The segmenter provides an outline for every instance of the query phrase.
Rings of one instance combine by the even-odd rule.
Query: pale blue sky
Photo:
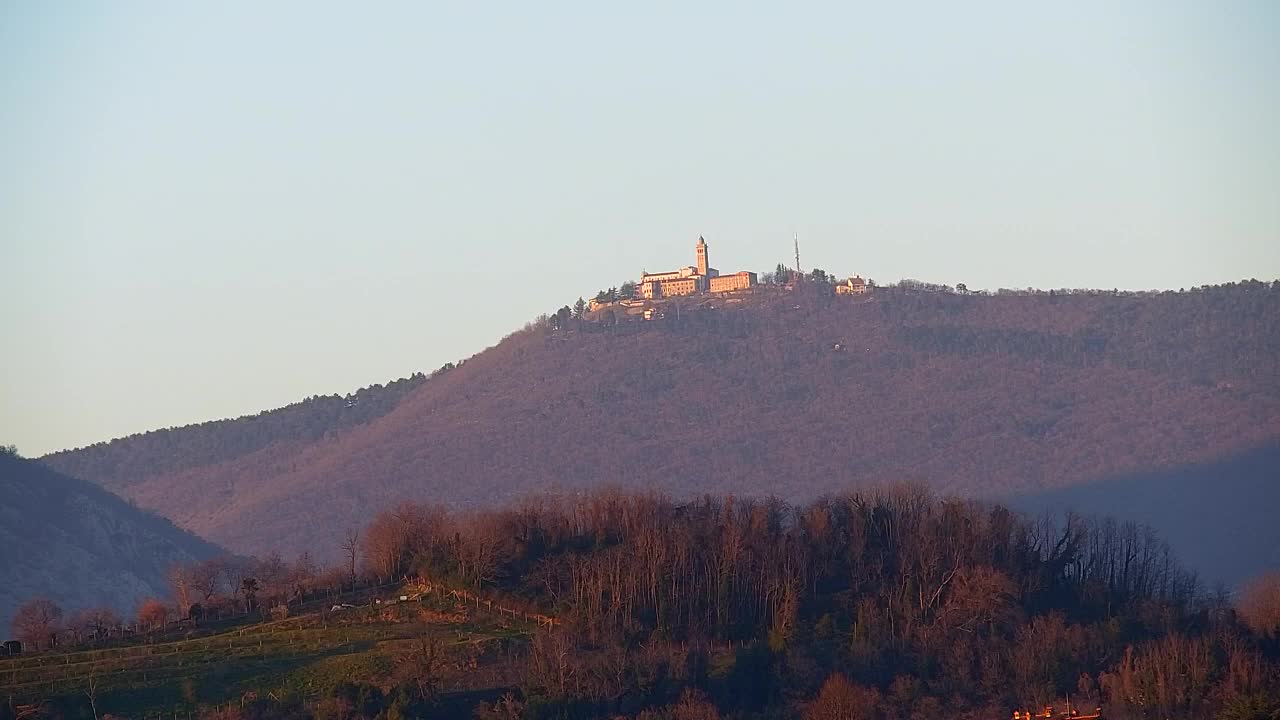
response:
[[[613,3],[23,2],[0,0],[0,439],[31,455],[139,431],[244,413],[399,377],[473,354],[536,315],[640,272],[691,263],[694,240],[704,233],[720,270],[764,270],[791,257],[791,233],[800,232],[804,264],[889,282],[904,277],[981,286],[1170,288],[1280,275],[1280,2],[1234,2],[634,4],[623,11]]]

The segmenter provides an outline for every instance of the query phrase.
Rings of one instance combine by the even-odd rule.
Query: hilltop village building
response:
[[[837,295],[844,294],[849,294],[856,295],[868,293],[868,286],[865,280],[858,275],[855,275],[844,282],[840,283],[835,286],[835,291]]]
[[[656,299],[710,292],[714,293],[748,289],[758,283],[756,273],[744,271],[729,275],[720,275],[719,271],[709,266],[708,246],[704,238],[700,236],[696,248],[696,265],[684,267],[674,271],[655,273],[642,272],[638,289],[640,297],[647,299]]]

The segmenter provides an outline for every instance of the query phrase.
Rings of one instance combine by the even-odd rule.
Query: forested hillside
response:
[[[43,459],[46,463],[70,475],[93,478],[97,482],[116,489],[122,489],[144,478],[227,461],[255,452],[275,443],[319,441],[334,433],[368,422],[385,414],[426,378],[420,373],[389,383],[385,386],[375,385],[347,395],[315,396],[284,407],[234,419],[216,420],[189,426],[150,431],[69,451],[52,453]]]
[[[860,482],[922,480],[945,492],[985,496],[1025,493],[1221,461],[1280,441],[1280,285],[1251,282],[1184,292],[1130,294],[1106,292],[973,294],[908,287],[878,289],[866,298],[835,297],[821,283],[755,294],[736,304],[722,299],[671,306],[662,321],[568,322],[554,331],[548,323],[524,330],[409,392],[376,419],[220,447],[218,437],[236,438],[257,419],[230,420],[217,435],[195,428],[168,431],[163,442],[138,437],[46,458],[48,463],[114,489],[237,552],[306,551],[333,559],[345,528],[366,521],[375,509],[408,497],[460,507],[494,505],[544,491],[576,492],[602,484],[666,490],[680,497],[704,493],[766,495],[801,501]]]
[[[0,690],[16,707],[45,694],[47,717],[148,716],[161,712],[205,720],[464,718],[515,720],[922,719],[988,720],[1055,705],[1055,718],[1093,717],[1097,707],[1108,720],[1270,720],[1280,715],[1280,572],[1259,576],[1235,598],[1205,590],[1150,528],[1109,518],[1035,518],[984,502],[935,496],[922,486],[909,484],[826,496],[809,503],[712,495],[680,502],[656,493],[593,492],[574,498],[536,499],[495,509],[451,512],[438,505],[402,502],[377,514],[353,546],[360,561],[321,572],[303,562],[287,568],[275,556],[246,567],[215,560],[182,569],[200,592],[174,595],[171,615],[201,618],[178,628],[148,623],[145,638],[70,635],[54,652],[0,662]],[[251,603],[258,609],[215,622],[209,609]]]
[[[13,614],[20,604],[37,597],[48,598],[69,611],[107,608],[131,616],[141,600],[149,596],[162,597],[168,593],[168,571],[172,565],[211,557],[222,552],[219,548],[174,526],[170,521],[140,509],[93,484],[65,476],[34,461],[23,459],[10,452],[0,452],[0,561],[4,582],[0,584],[0,632],[8,633]]]
[[[1040,708],[1070,695],[1077,708],[1105,707],[1110,718],[1264,718],[1280,710],[1276,585],[1259,585],[1235,611],[1205,594],[1154,532],[1139,525],[1067,516],[1061,523],[1024,518],[1000,506],[936,497],[918,486],[835,495],[796,507],[780,501],[707,497],[681,503],[653,494],[593,493],[574,502],[531,502],[499,511],[461,515],[407,502],[380,514],[364,533],[367,567],[382,578],[411,574],[524,600],[559,619],[560,625],[533,638],[523,680],[527,717],[672,717],[642,712],[647,705],[676,704],[682,693],[699,693],[706,713],[673,717],[921,718],[1000,718],[1012,708]],[[708,649],[719,642],[738,648],[731,658],[713,658]]]

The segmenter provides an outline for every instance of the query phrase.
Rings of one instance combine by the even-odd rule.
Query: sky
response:
[[[1280,279],[1280,3],[1235,1],[886,3],[602,3],[52,2],[0,0],[0,442],[31,456],[153,429],[251,413],[319,394],[344,393],[472,355],[542,313],[649,271],[690,264],[699,234],[720,271],[764,271],[789,260],[798,233],[803,266],[890,282],[906,278],[979,287],[1179,288],[1251,278]]]

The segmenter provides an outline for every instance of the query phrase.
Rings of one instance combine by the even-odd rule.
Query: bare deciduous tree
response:
[[[87,679],[86,683],[85,694],[89,701],[94,718],[98,720],[97,698],[98,694],[98,681],[95,675],[90,675]]]
[[[1237,606],[1242,618],[1257,634],[1270,637],[1280,635],[1280,572],[1272,571],[1259,576],[1247,583],[1241,593]]]
[[[180,615],[186,615],[193,603],[192,595],[193,589],[190,568],[186,564],[177,563],[170,567],[169,574],[169,580],[173,596],[177,604],[177,608]]]
[[[348,578],[354,588],[356,577],[357,558],[360,545],[359,540],[359,532],[354,528],[349,528],[346,533],[343,543],[341,547],[347,557],[349,568]]]
[[[416,691],[420,699],[431,702],[437,698],[441,679],[440,671],[444,661],[444,645],[438,636],[423,632],[417,635],[408,649],[395,659],[395,675],[399,681],[409,683]]]
[[[138,619],[139,625],[148,630],[154,631],[163,629],[168,621],[170,612],[168,605],[156,598],[150,598],[143,602],[138,611]]]
[[[60,607],[47,598],[35,598],[19,608],[12,621],[13,634],[24,643],[36,648],[48,647],[53,641],[53,637],[59,628],[63,613]]]
[[[804,720],[861,720],[876,717],[879,696],[876,691],[854,685],[843,674],[837,673],[827,678],[816,697],[805,710]]]

